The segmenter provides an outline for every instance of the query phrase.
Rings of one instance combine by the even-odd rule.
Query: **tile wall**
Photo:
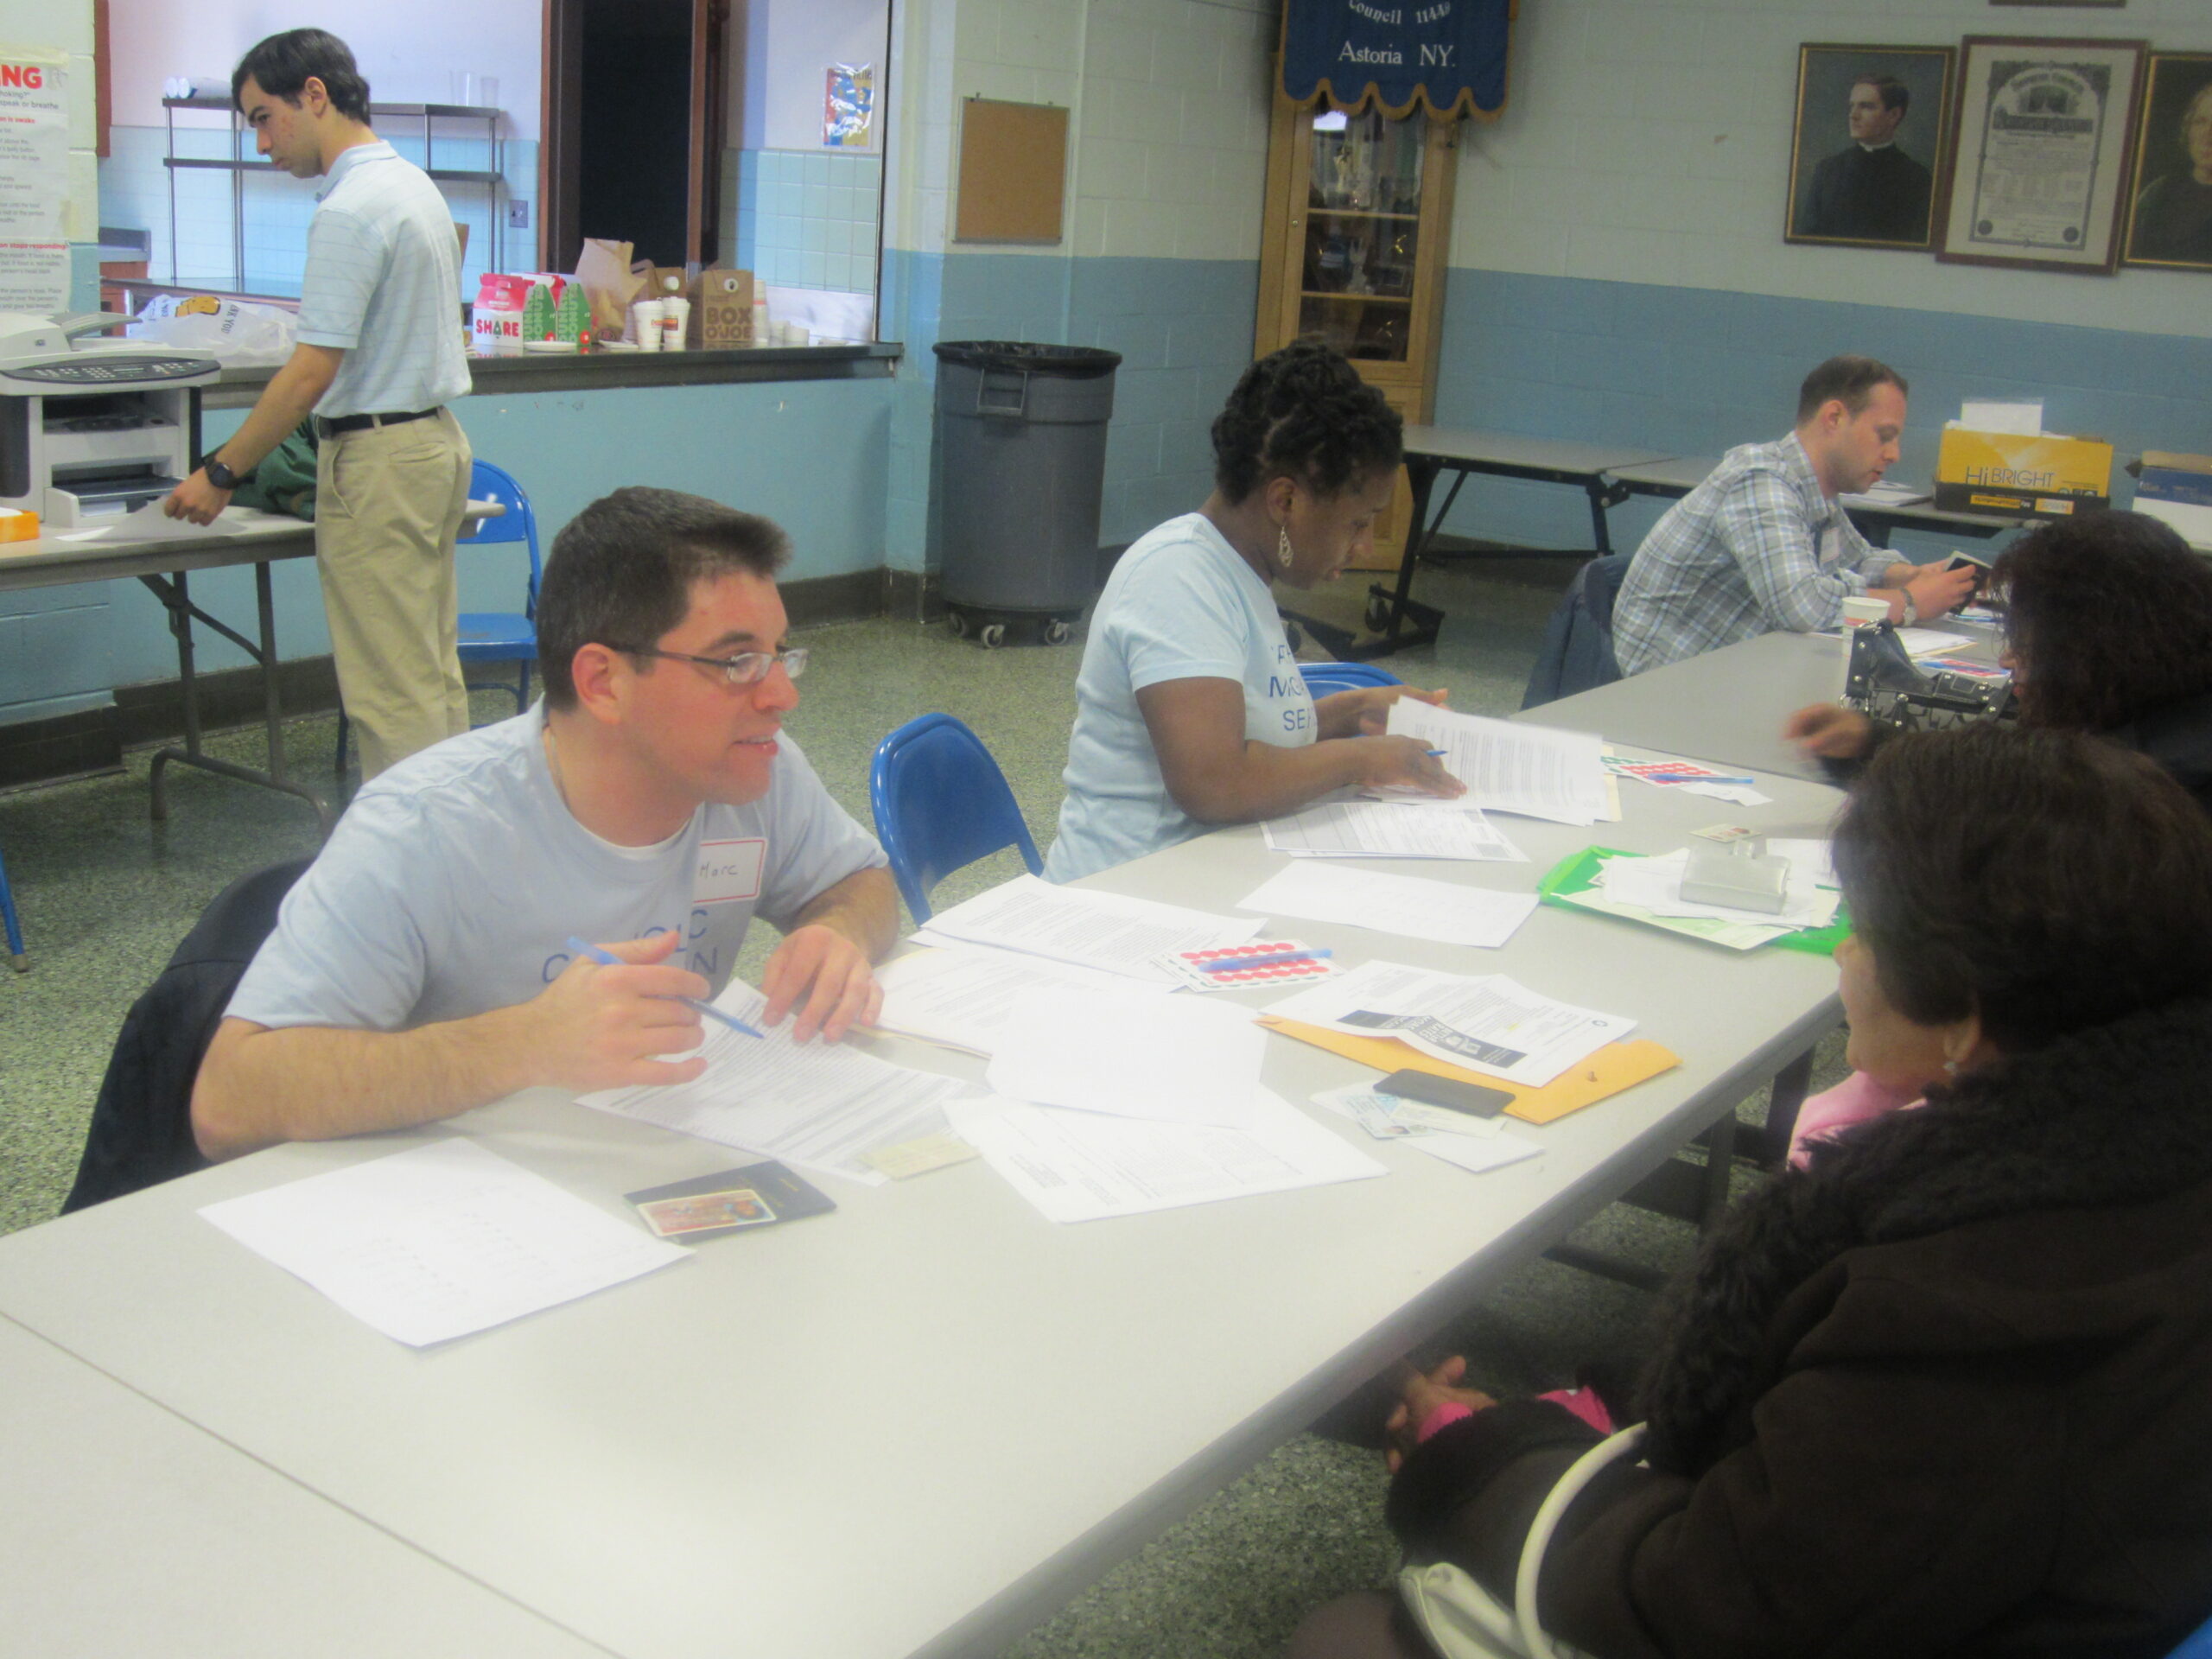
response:
[[[735,264],[776,285],[873,294],[875,289],[882,172],[881,158],[873,154],[757,149],[728,151],[725,155],[723,224],[734,226]]]

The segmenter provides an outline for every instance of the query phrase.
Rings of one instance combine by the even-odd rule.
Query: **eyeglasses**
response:
[[[780,664],[789,678],[795,680],[804,672],[810,655],[807,647],[791,647],[779,652],[747,652],[727,658],[715,658],[664,651],[658,648],[609,646],[613,650],[634,656],[680,660],[719,671],[731,686],[746,687],[764,681],[772,667]]]

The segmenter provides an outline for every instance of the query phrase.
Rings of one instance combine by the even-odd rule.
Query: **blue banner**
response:
[[[1420,104],[1439,118],[1470,115],[1494,117],[1506,103],[1508,33],[1515,0],[1287,0],[1284,36],[1283,84],[1287,97],[1303,105],[1325,93],[1336,105],[1357,109],[1371,97],[1392,117],[1408,114]]]

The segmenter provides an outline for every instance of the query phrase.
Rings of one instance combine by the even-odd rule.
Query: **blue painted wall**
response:
[[[1108,438],[1101,543],[1126,543],[1165,518],[1198,507],[1211,487],[1210,423],[1250,357],[1257,296],[1257,263],[1130,257],[1084,258],[957,252],[945,256],[887,250],[884,316],[907,346],[895,395],[889,508],[894,557],[901,569],[920,569],[938,563],[928,517],[934,433],[935,342],[991,338],[1102,347],[1122,353]]]
[[[1799,381],[1815,363],[1842,351],[1876,355],[1910,382],[1910,418],[1897,478],[1925,485],[1932,480],[1940,429],[1967,397],[2045,398],[2048,429],[2110,439],[2121,465],[2145,448],[2212,452],[2212,339],[1990,319],[1950,313],[1673,287],[1454,269],[1448,274],[1437,423],[1599,442],[1648,445],[1654,453],[1713,456],[1737,444],[1780,437],[1791,424]],[[1566,487],[1471,479],[1448,526],[1459,533],[1537,546],[1586,546],[1589,523],[1582,496]],[[1614,546],[1630,551],[1666,504],[1638,499],[1612,512]]]
[[[795,580],[879,568],[887,561],[886,511],[893,384],[866,379],[468,397],[456,410],[477,453],[510,470],[531,495],[545,542],[586,503],[622,485],[645,484],[690,491],[772,517],[793,536]],[[0,594],[0,722],[60,714],[96,702],[109,687],[174,677],[176,659],[161,605],[134,580]],[[312,562],[295,559],[274,566],[279,648],[287,659],[320,656],[330,648]],[[463,609],[515,609],[526,583],[526,556],[512,543],[472,551],[464,542],[458,563]],[[191,592],[202,607],[250,632],[254,614],[252,570],[244,568],[195,574]],[[209,671],[244,665],[244,653],[203,633],[198,662]],[[239,411],[209,416],[210,442],[236,429]]]

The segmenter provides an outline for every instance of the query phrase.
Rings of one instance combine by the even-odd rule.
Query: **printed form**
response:
[[[1542,1087],[1597,1049],[1634,1030],[1635,1020],[1581,1008],[1541,995],[1503,975],[1465,976],[1382,962],[1368,962],[1267,1007],[1269,1016],[1357,1035],[1398,1039],[1432,1058],[1531,1087]]]
[[[1613,811],[1602,763],[1603,741],[1596,735],[1459,714],[1402,697],[1390,706],[1388,732],[1421,740],[1429,748],[1443,750],[1442,765],[1469,790],[1459,801],[1438,803],[1436,798],[1411,790],[1376,791],[1381,798],[1471,807],[1587,827]]]
[[[777,1027],[761,1027],[766,999],[754,988],[733,979],[714,1005],[766,1033],[758,1039],[707,1020],[699,1052],[709,1064],[693,1082],[599,1092],[578,1096],[583,1105],[875,1186],[887,1179],[863,1160],[867,1152],[944,1131],[944,1103],[968,1087],[958,1080],[900,1067],[842,1044],[796,1042],[790,1017]]]
[[[1245,942],[1255,937],[1264,924],[1099,891],[1058,887],[1027,874],[935,916],[912,938],[925,944],[960,940],[1091,967],[1163,985],[1179,987],[1183,982],[1155,959],[1173,953],[1214,949]]]
[[[1238,908],[1285,916],[1341,923],[1398,935],[1482,948],[1501,947],[1535,910],[1538,901],[1535,893],[1513,893],[1419,877],[1403,876],[1366,869],[1309,863],[1287,866],[1240,901]],[[1409,816],[1433,818],[1447,815],[1417,814]]]
[[[1262,826],[1269,849],[1303,858],[1393,857],[1526,862],[1528,857],[1478,810],[1457,801],[1452,812],[1405,812],[1395,803],[1358,800],[1317,804],[1291,817],[1266,822]]]

